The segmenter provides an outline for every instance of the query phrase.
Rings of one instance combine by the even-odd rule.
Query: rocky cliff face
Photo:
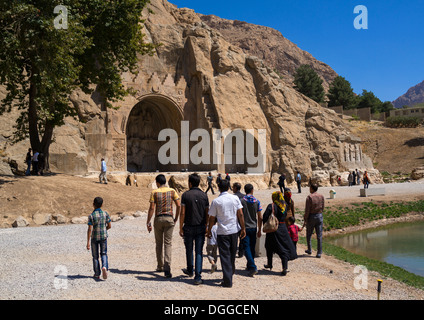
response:
[[[332,111],[319,105],[296,91],[281,78],[266,61],[248,52],[222,34],[222,28],[215,29],[215,24],[210,22],[221,19],[202,16],[189,9],[179,9],[164,1],[155,1],[151,4],[156,6],[153,11],[162,13],[164,7],[170,16],[166,19],[166,24],[159,26],[157,14],[148,17],[146,26],[150,34],[159,42],[169,37],[170,29],[179,41],[167,42],[159,49],[159,56],[173,57],[176,75],[185,77],[188,89],[188,103],[200,103],[205,108],[210,109],[217,126],[221,128],[263,128],[267,130],[267,149],[268,171],[278,173],[285,172],[289,180],[293,181],[297,169],[306,176],[328,183],[343,171],[350,169],[372,169],[372,162],[362,152],[359,138],[353,136],[342,120]],[[255,37],[245,34],[245,38],[261,38],[255,33]],[[335,76],[335,72],[330,72],[331,68],[327,68],[328,73]],[[296,50],[293,44],[290,49]],[[325,65],[316,61],[317,65]],[[179,33],[182,39],[175,34]]]
[[[266,64],[280,75],[288,84],[292,84],[295,72],[298,67],[303,64],[308,64],[315,70],[322,79],[325,90],[328,90],[330,83],[337,77],[337,73],[328,65],[316,59],[309,53],[300,49],[297,45],[287,39],[277,30],[267,27],[236,20],[226,20],[213,15],[200,15],[201,20],[205,22],[208,26],[218,31],[224,36],[226,40],[242,49],[244,53],[255,56],[263,60]]]
[[[393,104],[395,108],[401,108],[406,105],[411,107],[415,105],[415,104],[422,103],[424,102],[424,81],[415,86],[410,88],[406,93],[398,98],[394,101],[391,103]]]
[[[356,168],[373,172],[372,162],[362,152],[360,139],[353,136],[343,121],[333,111],[323,107],[299,93],[283,80],[263,58],[255,56],[229,41],[220,32],[204,22],[200,16],[190,9],[178,8],[164,0],[152,0],[150,6],[154,13],[146,11],[145,31],[148,39],[154,43],[161,44],[153,57],[140,57],[140,72],[138,76],[124,75],[125,85],[133,87],[141,97],[145,92],[167,97],[180,105],[183,119],[189,121],[191,129],[204,128],[211,132],[215,129],[263,129],[266,133],[266,172],[270,174],[271,182],[275,182],[277,176],[284,172],[289,183],[293,181],[297,170],[301,172],[306,182],[310,178],[322,185],[334,184],[337,176],[348,170]],[[80,173],[99,170],[98,165],[102,150],[110,150],[109,166],[111,171],[124,169],[125,150],[111,138],[119,134],[120,139],[126,134],[125,123],[129,113],[138,102],[137,98],[130,97],[123,102],[120,110],[103,110],[94,97],[75,93],[71,98],[71,102],[85,122],[80,124],[69,120],[66,125],[56,130],[51,158],[56,160],[52,167],[62,171],[70,171],[74,169]],[[19,157],[24,157],[24,152],[20,151]],[[194,169],[201,170],[201,166]]]

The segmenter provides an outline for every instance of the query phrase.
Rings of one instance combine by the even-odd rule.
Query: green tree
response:
[[[343,106],[343,109],[349,109],[355,106],[355,95],[351,86],[350,82],[345,79],[345,78],[341,76],[337,76],[334,80],[330,86],[327,96],[329,101],[328,102],[329,107],[339,106]]]
[[[77,112],[69,101],[69,95],[78,88],[90,94],[94,87],[102,97],[106,106],[121,99],[130,92],[123,87],[121,76],[123,72],[137,72],[137,54],[151,54],[155,46],[144,42],[142,12],[149,0],[0,0],[0,84],[6,87],[6,95],[0,107],[0,114],[15,107],[22,111],[15,128],[15,139],[22,140],[29,136],[32,149],[44,153],[47,160],[54,128],[63,124],[65,116],[77,116]],[[67,9],[67,18],[64,10],[54,13],[55,8],[59,4]],[[64,28],[65,17],[68,28]]]
[[[379,111],[382,112],[390,112],[388,111],[393,110],[395,109],[393,105],[390,101],[385,101],[382,105]]]
[[[294,78],[295,89],[299,92],[305,95],[315,101],[319,103],[324,102],[324,98],[325,94],[324,89],[322,85],[323,81],[313,69],[310,65],[301,65],[296,71]]]
[[[382,108],[383,104],[381,100],[371,91],[363,90],[363,92],[359,99],[358,108],[368,108],[368,106],[371,110],[371,113],[375,113],[380,111]]]

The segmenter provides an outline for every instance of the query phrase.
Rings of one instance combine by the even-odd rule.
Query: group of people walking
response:
[[[316,192],[319,187],[312,185],[306,203],[304,224],[301,228],[295,224],[295,211],[290,189],[286,189],[272,193],[271,203],[267,205],[264,212],[261,203],[254,195],[254,188],[252,184],[245,184],[243,195],[240,183],[235,183],[231,186],[229,179],[221,179],[218,185],[220,195],[209,203],[208,195],[199,188],[201,177],[194,172],[188,176],[189,190],[183,193],[180,197],[175,189],[167,187],[165,175],[160,174],[155,177],[157,189],[153,190],[150,197],[150,205],[147,217],[147,232],[154,232],[156,247],[157,272],[164,272],[165,277],[171,278],[172,247],[174,227],[179,219],[179,235],[183,238],[186,251],[186,268],[182,271],[190,277],[194,277],[194,285],[202,284],[203,258],[203,249],[206,241],[206,254],[211,265],[210,272],[216,272],[219,253],[223,277],[221,285],[225,287],[232,287],[237,249],[245,255],[247,275],[253,277],[259,272],[255,261],[256,251],[256,241],[265,233],[265,245],[267,262],[263,267],[271,270],[273,266],[273,255],[277,254],[281,261],[282,267],[281,275],[286,275],[288,271],[288,262],[297,258],[296,245],[299,233],[306,225],[308,248],[305,253],[311,254],[311,236],[314,229],[319,237],[317,258],[321,256],[322,250],[322,213],[324,209],[324,198]],[[101,272],[107,276],[107,230],[110,226],[110,217],[97,205],[101,202],[98,198],[93,205],[95,209],[89,219],[89,231],[87,239],[87,249],[90,249],[90,236],[93,229],[91,244],[95,277],[99,277]],[[276,220],[275,230],[266,231],[265,226]],[[100,271],[99,254],[102,258],[103,267]],[[174,216],[174,205],[176,208]]]
[[[280,189],[280,193],[281,191],[283,193],[286,188],[285,185],[286,177],[284,173],[282,173],[279,178],[278,183],[277,183]],[[298,193],[301,193],[301,187],[302,177],[299,171],[297,171],[295,177],[295,181],[297,185]]]
[[[209,172],[207,178],[207,183],[208,187],[205,192],[207,195],[207,193],[210,189],[213,195],[215,194],[213,187],[213,179],[214,179],[211,172]],[[231,181],[231,177],[230,176],[227,172],[225,178],[222,177],[221,173],[218,173],[216,180],[216,185],[220,186],[218,185],[222,182],[221,181],[225,179],[226,180],[229,182]]]
[[[360,177],[360,173],[357,169],[350,172],[349,171],[348,180],[348,186],[356,185],[360,185],[361,178]]]
[[[348,186],[359,185],[361,184],[361,175],[357,168],[356,170],[349,172],[348,179]],[[368,188],[370,183],[370,179],[366,170],[363,175],[362,181],[364,185],[364,188]]]

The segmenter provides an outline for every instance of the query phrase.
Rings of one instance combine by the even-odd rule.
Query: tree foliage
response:
[[[354,92],[349,81],[347,81],[343,76],[337,76],[331,84],[327,95],[328,99],[328,107],[343,106],[343,109],[349,109],[354,107],[356,101]]]
[[[368,108],[368,106],[371,110],[371,113],[387,112],[393,109],[395,109],[394,108],[391,102],[387,101],[386,102],[382,102],[372,91],[363,90],[362,95],[358,97],[357,107],[360,108]]]
[[[358,108],[369,108],[371,109],[371,113],[375,113],[376,112],[380,109],[382,105],[382,101],[371,91],[363,90],[362,94],[359,99]]]
[[[313,100],[319,103],[324,101],[325,94],[324,89],[322,85],[323,81],[318,75],[312,67],[308,65],[301,65],[296,71],[294,78],[295,89]]]
[[[371,91],[363,90],[362,95],[356,95],[353,91],[350,82],[341,76],[337,76],[334,80],[330,86],[327,96],[328,100],[328,107],[343,106],[343,109],[366,108],[370,108],[371,113],[375,113],[388,112],[394,109],[394,107],[392,103],[388,101],[383,102]]]
[[[103,98],[106,105],[122,98],[129,93],[122,84],[121,74],[128,71],[133,73],[137,72],[137,54],[152,54],[154,46],[144,42],[142,12],[149,0],[0,0],[0,84],[5,86],[7,95],[3,100],[0,109],[0,114],[14,107],[19,108],[22,112],[17,122],[15,135],[18,140],[29,136],[32,148],[48,155],[54,127],[62,125],[65,117],[76,116],[76,111],[69,102],[69,95],[78,88],[87,93],[93,92],[93,84]],[[59,5],[65,6],[68,10],[67,15],[68,29],[58,29],[54,22],[58,15],[53,9]]]

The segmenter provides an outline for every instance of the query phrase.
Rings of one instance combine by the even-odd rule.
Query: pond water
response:
[[[366,230],[327,240],[336,245],[344,248],[354,253],[370,258],[386,262],[402,268],[417,275],[424,276],[424,221],[409,223],[402,223],[388,226],[376,229]]]

